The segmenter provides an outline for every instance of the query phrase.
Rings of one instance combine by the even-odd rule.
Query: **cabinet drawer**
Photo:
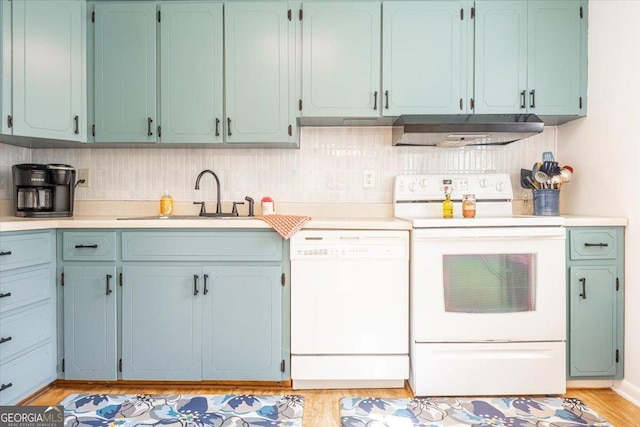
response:
[[[55,346],[52,341],[20,357],[1,365],[0,366],[0,381],[6,388],[0,392],[0,405],[13,405],[39,389],[52,382],[56,379],[56,359]]]
[[[2,235],[0,243],[0,260],[0,271],[2,271],[50,262],[53,260],[55,252],[54,237],[51,231],[23,234],[9,235]]]
[[[162,261],[166,260],[181,261],[282,261],[282,240],[278,234],[272,231],[253,231],[250,232],[122,232],[122,261]]]
[[[53,304],[50,303],[45,305],[26,310],[20,312],[2,319],[2,326],[0,329],[0,363],[10,360],[13,356],[28,348],[42,343],[53,335],[52,326],[55,326],[55,317],[53,313]]]
[[[63,232],[63,260],[68,261],[74,260],[77,261],[116,261],[116,232],[77,232]]]
[[[570,260],[599,259],[616,259],[618,255],[617,252],[617,246],[616,229],[612,228],[599,228],[591,230],[587,229],[573,230],[569,230],[570,250]]]
[[[7,274],[0,276],[0,313],[1,313],[40,301],[46,300],[51,298],[54,279],[54,269],[50,266],[44,266],[40,268],[9,275]]]

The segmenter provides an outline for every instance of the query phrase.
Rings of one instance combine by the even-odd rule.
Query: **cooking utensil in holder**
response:
[[[541,189],[539,190],[533,190],[534,215],[545,216],[559,216],[559,202],[560,190],[556,189]]]

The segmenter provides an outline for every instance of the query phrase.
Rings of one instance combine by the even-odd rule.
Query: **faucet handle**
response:
[[[254,199],[246,195],[245,200],[249,203],[249,207],[248,216],[253,217],[254,215]]]
[[[201,202],[193,202],[194,205],[201,205],[201,206],[200,210],[199,215],[202,215],[206,213],[205,202],[203,201]]]
[[[237,205],[240,204],[244,204],[244,202],[233,202],[232,212],[231,213],[236,216],[238,216]]]

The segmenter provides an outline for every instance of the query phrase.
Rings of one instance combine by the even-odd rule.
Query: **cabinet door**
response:
[[[226,109],[225,137],[227,143],[286,142],[290,140],[289,119],[289,64],[294,54],[289,52],[289,38],[294,36],[294,23],[289,21],[287,17],[288,7],[286,2],[264,3],[230,3],[225,3],[225,67]]]
[[[207,282],[207,292],[203,297],[203,346],[203,379],[263,380],[278,381],[282,379],[280,367],[282,359],[282,334],[281,329],[282,305],[281,267],[277,266],[205,267],[204,272]]]
[[[13,135],[81,141],[86,139],[86,95],[86,77],[84,73],[86,25],[84,21],[86,6],[85,2],[49,0],[13,1]]]
[[[161,131],[158,136],[162,142],[176,143],[223,142],[222,130],[223,108],[223,26],[222,3],[204,3],[192,4],[168,3],[160,5],[161,14],[160,35],[161,121]]]
[[[466,39],[463,35],[466,21],[460,19],[461,3],[453,1],[414,2],[383,2],[383,90],[382,109],[383,115],[396,116],[402,114],[458,114],[465,108],[466,89],[465,78],[467,71],[462,62]]]
[[[0,81],[0,134],[11,134],[12,130],[9,117],[12,116],[12,34],[11,11],[11,2],[4,1],[0,3],[0,23],[1,27],[0,32],[0,71],[2,75]]]
[[[304,5],[302,26],[303,48],[302,115],[309,117],[335,116],[354,117],[376,117],[380,115],[381,98],[380,89],[381,8],[380,1],[352,2],[308,3]]]
[[[527,101],[527,1],[522,0],[506,1],[499,0],[487,1],[476,1],[475,32],[475,77],[474,94],[475,106],[474,110],[475,114],[500,113],[526,113]]]
[[[570,305],[570,375],[574,377],[589,376],[613,376],[616,372],[616,366],[615,353],[617,341],[616,330],[616,270],[614,266],[575,266],[570,268],[570,293],[569,297]]]
[[[156,142],[156,5],[152,2],[141,2],[133,1],[126,3],[99,2],[95,6],[95,142]]]
[[[64,266],[64,339],[65,379],[100,380],[117,380],[117,350],[116,323],[117,319],[116,272],[116,267],[80,266]]]
[[[201,380],[201,308],[200,267],[187,267],[151,265],[149,266],[123,266],[122,303],[122,378],[132,380]]]
[[[528,66],[529,112],[542,115],[576,115],[580,113],[581,77],[581,33],[580,0],[547,1],[546,0],[528,1],[529,36],[528,41]]]

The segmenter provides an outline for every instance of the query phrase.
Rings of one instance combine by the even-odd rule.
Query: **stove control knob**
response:
[[[482,178],[478,183],[481,188],[485,188],[487,184],[487,180],[484,178]]]
[[[498,182],[496,185],[496,190],[499,192],[501,192],[505,190],[505,183],[503,182]]]
[[[421,179],[420,182],[420,186],[424,188],[424,186],[425,188],[427,184],[427,180],[425,179]]]
[[[417,189],[417,184],[416,182],[412,182],[409,186],[409,190],[412,192],[416,191]]]

